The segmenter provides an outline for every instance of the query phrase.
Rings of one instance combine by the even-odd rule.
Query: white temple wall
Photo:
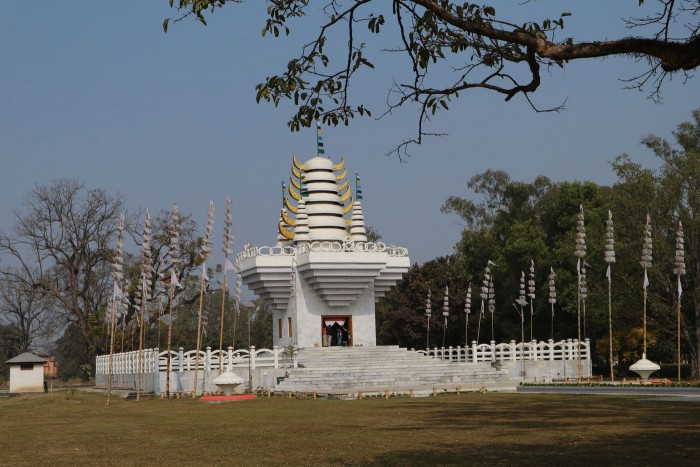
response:
[[[322,316],[352,316],[352,326],[351,333],[353,345],[376,346],[376,331],[374,289],[372,283],[359,295],[349,307],[329,307],[312,287],[305,282],[299,274],[295,274],[295,290],[292,294],[288,308],[284,313],[275,311],[274,315],[273,344],[279,347],[294,345],[301,347],[322,347]],[[282,319],[283,328],[282,339],[279,338],[278,325],[278,319]],[[288,320],[291,316],[293,336],[288,338]]]

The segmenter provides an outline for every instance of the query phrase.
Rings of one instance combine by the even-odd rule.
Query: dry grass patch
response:
[[[519,394],[465,394],[416,399],[368,399],[360,401],[269,399],[221,404],[206,404],[191,400],[114,400],[109,408],[103,395],[79,393],[70,398],[61,393],[0,399],[0,464],[5,465],[340,465],[371,464],[379,465],[552,464],[641,464],[696,465],[700,455],[700,404],[678,401],[668,402],[646,397]]]

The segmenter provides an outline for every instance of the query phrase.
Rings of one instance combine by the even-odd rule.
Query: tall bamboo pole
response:
[[[446,332],[448,324],[449,308],[449,290],[447,285],[445,289],[443,308],[443,313],[444,321],[443,334],[443,338],[442,345],[443,353],[444,355],[445,342]]]
[[[609,338],[609,352],[610,380],[614,381],[613,343],[612,320],[612,295],[611,290],[612,270],[611,265],[616,262],[614,246],[614,226],[611,211],[608,211],[608,219],[606,220],[605,235],[605,247],[604,260],[607,264],[606,276],[608,281],[608,304]]]
[[[525,367],[524,360],[525,362],[524,351],[524,323],[525,321],[524,308],[528,303],[526,299],[525,290],[525,275],[524,271],[521,271],[520,286],[519,292],[519,296],[516,302],[518,306],[513,306],[519,314],[521,321],[521,373],[524,377],[525,371]]]
[[[483,298],[481,301],[481,305],[479,315],[477,332],[477,336],[476,340],[477,344],[479,343],[480,339],[480,332],[481,320],[484,315],[485,311],[485,306]]]
[[[465,310],[464,308],[465,314],[465,360],[468,361],[468,351],[469,347],[468,334],[468,328],[469,316],[471,313],[471,297],[472,293],[471,286],[471,282],[469,282],[468,287],[467,294],[465,300]]]
[[[199,356],[201,345],[202,315],[203,300],[205,289],[205,284],[207,279],[206,262],[211,253],[211,248],[213,231],[214,215],[214,206],[213,201],[209,201],[209,206],[205,234],[202,242],[200,255],[202,260],[202,273],[199,298],[198,320],[196,346],[195,363],[195,369],[194,373],[192,397],[196,397],[198,378]]]
[[[580,347],[581,345],[581,295],[582,292],[581,275],[582,260],[586,254],[586,242],[585,223],[583,206],[580,204],[580,209],[577,215],[577,220],[576,227],[577,231],[576,236],[576,242],[574,254],[578,259],[577,262],[577,351],[578,361],[577,370],[579,379],[582,375],[582,367]]]
[[[201,279],[200,292],[198,312],[198,320],[196,340],[195,369],[194,367],[193,388],[192,397],[196,397],[198,378],[199,356],[201,345],[202,312],[203,300],[204,293],[206,280],[204,274]]]
[[[169,293],[169,321],[168,325],[167,348],[167,360],[166,383],[166,398],[170,398],[170,381],[171,363],[172,357],[171,353],[172,349],[171,342],[172,344],[172,324],[174,293],[174,286],[171,281]]]
[[[223,339],[224,329],[225,307],[227,295],[227,275],[225,270],[224,272],[223,285],[222,298],[220,318],[220,327],[219,350],[219,362],[218,373],[221,374],[222,373],[223,353]]]
[[[533,342],[533,325],[534,309],[535,289],[536,291],[535,282],[535,269],[534,260],[531,260],[530,264],[530,268],[528,284],[528,296],[530,300],[530,341]]]
[[[119,285],[123,277],[123,230],[125,226],[125,218],[123,214],[120,217],[115,245],[114,258],[112,266],[113,288],[110,327],[110,347],[108,377],[108,386],[107,405],[111,404],[111,396],[113,381],[113,359],[115,340],[116,320],[118,316],[117,309],[118,300],[123,299]]]
[[[171,223],[169,227],[170,239],[169,249],[170,275],[169,299],[168,310],[169,317],[168,324],[167,349],[166,395],[168,399],[170,396],[170,375],[172,368],[172,341],[173,319],[173,305],[175,294],[175,287],[181,286],[177,275],[176,266],[181,262],[180,257],[179,238],[180,220],[178,206],[174,203],[171,215]]]
[[[224,242],[223,251],[225,256],[224,263],[224,270],[223,285],[220,320],[219,357],[219,364],[218,373],[222,374],[223,354],[223,342],[224,328],[225,308],[227,297],[227,273],[229,269],[233,269],[233,265],[228,258],[232,252],[233,240],[232,227],[231,202],[230,197],[227,197],[227,205],[224,226]]]
[[[426,350],[429,354],[429,348],[430,350],[429,344],[430,322],[432,312],[431,303],[431,291],[429,288],[426,304],[425,314],[427,318],[426,335]]]
[[[684,257],[684,236],[682,224],[679,220],[678,226],[676,245],[675,264],[674,272],[677,276],[677,373],[677,379],[679,383],[681,379],[681,306],[682,294],[681,275],[685,275],[686,271]]]
[[[113,378],[113,363],[114,343],[114,339],[115,326],[114,324],[116,312],[116,300],[113,296],[111,311],[110,332],[110,348],[109,361],[108,378],[108,382],[107,405],[109,406],[111,402],[111,397]]]
[[[152,272],[152,254],[150,246],[151,235],[150,214],[148,209],[146,209],[142,243],[141,270],[141,293],[140,314],[139,337],[138,366],[137,393],[137,401],[140,401],[141,382],[143,371],[143,346],[145,335],[145,310],[147,306],[148,297],[147,292],[147,275]]]
[[[140,401],[141,386],[141,382],[143,371],[143,344],[145,332],[144,331],[145,309],[147,305],[146,300],[146,279],[145,274],[142,277],[141,297],[140,314],[139,337],[138,362],[137,396],[137,401]]]
[[[679,292],[677,301],[677,380],[680,384],[681,378],[681,293]],[[681,284],[680,275],[677,275],[678,289],[680,292],[681,288]]]
[[[491,315],[491,330],[492,332],[491,341],[495,341],[494,319],[495,315],[495,290],[493,280],[493,275],[491,274],[490,265],[494,265],[496,264],[489,260],[487,263],[486,271],[488,275],[489,279],[488,290],[488,308]]]
[[[557,301],[555,280],[556,276],[554,271],[552,267],[550,267],[550,273],[548,277],[549,296],[548,300],[551,306],[551,329],[550,338],[553,342],[553,333],[554,311],[554,306]]]
[[[644,228],[644,235],[642,251],[642,255],[640,263],[644,270],[643,293],[643,358],[646,359],[647,347],[647,288],[649,283],[648,279],[647,270],[652,267],[652,247],[651,224],[650,215],[647,213],[646,222]]]

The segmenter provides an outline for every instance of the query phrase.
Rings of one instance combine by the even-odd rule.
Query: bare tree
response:
[[[15,213],[16,221],[10,234],[0,234],[0,254],[8,256],[19,266],[15,268],[5,268],[2,272],[4,279],[12,282],[23,291],[31,290],[41,297],[50,298],[66,320],[77,325],[91,352],[103,351],[104,340],[102,333],[103,312],[109,295],[110,265],[113,253],[111,242],[117,228],[120,213],[123,207],[121,198],[108,195],[101,189],[86,189],[84,183],[73,179],[58,179],[47,185],[38,185],[26,196],[23,208]]]
[[[26,274],[18,270],[10,271],[11,277],[19,277],[24,276],[25,280],[21,281],[7,277],[5,271],[0,271],[0,322],[12,325],[19,331],[19,352],[25,352],[39,344],[50,342],[61,328],[62,321],[56,312],[52,298],[36,289],[27,287]]]
[[[396,45],[387,52],[404,54],[407,66],[402,76],[400,69],[390,88],[385,115],[405,105],[416,105],[419,113],[417,135],[396,147],[395,152],[401,156],[408,145],[421,143],[423,137],[431,134],[423,127],[436,112],[447,110],[457,98],[475,89],[493,92],[508,101],[517,96],[523,97],[536,111],[559,111],[565,103],[542,109],[531,99],[553,68],[565,67],[568,62],[620,56],[647,63],[643,72],[626,78],[630,87],[648,90],[656,100],[664,80],[673,73],[686,80],[700,64],[700,2],[696,0],[641,0],[629,3],[630,16],[621,23],[635,31],[635,35],[579,42],[565,31],[565,22],[578,20],[568,12],[557,10],[547,17],[537,17],[540,8],[530,7],[531,0],[521,2],[522,8],[496,8],[485,4],[445,0],[327,0],[321,3],[302,0],[267,0],[259,4],[267,6],[263,35],[288,36],[293,23],[301,21],[311,22],[300,28],[318,31],[284,67],[279,75],[269,76],[257,86],[257,99],[279,104],[283,100],[291,101],[298,108],[287,124],[294,131],[310,126],[318,119],[329,125],[346,124],[357,115],[371,115],[369,107],[355,102],[350,90],[361,88],[352,84],[358,73],[374,68],[371,47],[379,34],[390,35]],[[228,3],[241,3],[228,0],[170,0],[170,6],[178,9],[179,17],[165,19],[163,27],[166,32],[169,24],[192,16],[206,25],[205,16]],[[592,4],[586,8],[598,9],[590,18],[608,15],[605,5]]]

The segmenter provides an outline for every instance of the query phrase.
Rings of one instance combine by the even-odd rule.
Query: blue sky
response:
[[[216,241],[220,241],[226,195],[233,199],[236,251],[246,242],[259,245],[275,243],[281,180],[288,178],[292,154],[302,161],[315,154],[315,131],[289,132],[285,124],[292,107],[255,103],[255,84],[280,70],[316,31],[306,23],[289,38],[261,38],[265,10],[262,0],[229,6],[209,18],[208,28],[189,20],[172,26],[166,35],[161,30],[162,19],[171,14],[166,0],[135,2],[3,2],[0,26],[0,229],[10,229],[14,212],[34,185],[69,176],[125,197],[129,208],[169,209],[176,201],[184,212],[192,212],[202,229],[210,198],[217,207]],[[697,79],[684,84],[679,77],[666,84],[663,105],[648,100],[646,94],[625,89],[620,79],[642,72],[643,66],[626,57],[579,62],[545,77],[534,101],[544,107],[567,101],[567,110],[558,114],[535,114],[521,98],[505,104],[500,96],[482,92],[463,94],[447,113],[437,116],[429,129],[449,133],[412,149],[414,155],[404,163],[384,155],[403,139],[414,135],[416,111],[410,108],[386,118],[355,120],[349,127],[325,128],[326,154],[337,160],[344,155],[349,172],[359,171],[363,181],[365,218],[389,243],[408,247],[412,260],[420,262],[451,253],[462,229],[456,217],[439,213],[440,204],[450,195],[469,196],[465,181],[488,168],[507,170],[515,180],[529,181],[541,173],[555,180],[591,180],[605,185],[615,182],[608,162],[623,152],[647,167],[657,163],[639,140],[650,132],[666,137],[700,105]],[[566,30],[577,39],[613,38],[628,35],[619,18],[637,12],[636,2],[596,2],[538,1],[533,6],[508,6],[513,2],[493,2],[499,11],[517,20],[518,9],[536,8],[556,16],[562,11],[571,11]],[[396,37],[386,33],[369,49],[377,69],[360,77],[352,95],[380,115],[393,78],[401,79],[408,68],[403,58],[380,51],[396,44]],[[600,17],[604,5],[611,16]]]

